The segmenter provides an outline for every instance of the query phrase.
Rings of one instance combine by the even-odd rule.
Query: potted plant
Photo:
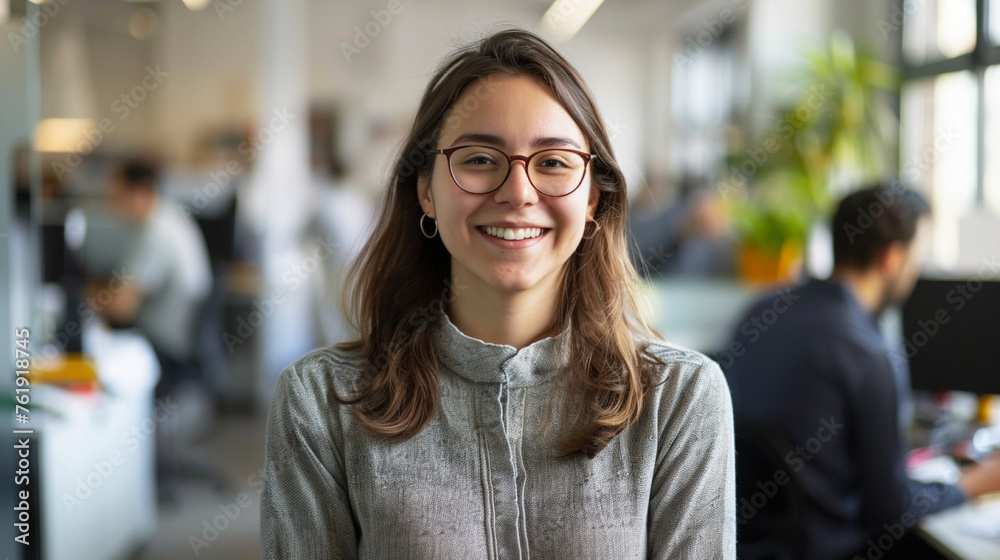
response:
[[[835,31],[825,48],[808,48],[805,55],[807,63],[795,76],[794,83],[799,96],[795,103],[785,106],[771,128],[757,135],[751,147],[728,157],[722,190],[742,243],[739,254],[740,277],[751,283],[797,281],[809,234],[816,223],[827,215],[833,200],[831,192],[845,190],[880,177],[888,166],[886,130],[895,130],[895,121],[882,94],[898,90],[898,74],[893,68],[856,49],[848,35]]]

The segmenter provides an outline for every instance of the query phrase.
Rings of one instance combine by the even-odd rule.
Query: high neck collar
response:
[[[474,382],[485,383],[506,383],[512,387],[522,387],[534,385],[547,381],[568,361],[569,352],[570,326],[559,334],[536,341],[519,350],[513,346],[486,342],[463,334],[444,313],[434,332],[434,343],[440,364],[457,375]]]

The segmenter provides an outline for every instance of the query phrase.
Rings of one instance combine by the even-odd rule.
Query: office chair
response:
[[[782,439],[764,431],[737,424],[735,438],[738,522],[737,527],[737,548],[739,560],[800,560],[808,557],[808,544],[805,524],[806,500],[795,473],[782,459],[783,450],[792,447],[781,444]],[[774,482],[775,476],[780,471],[785,472],[789,479],[786,484],[778,485]],[[774,483],[774,492],[768,493],[760,485],[768,486]]]
[[[225,285],[217,275],[213,280],[211,292],[199,308],[193,330],[195,342],[196,358],[193,363],[185,365],[190,371],[180,382],[164,379],[163,387],[158,387],[158,397],[174,396],[183,409],[184,402],[194,402],[193,408],[201,409],[200,421],[190,422],[185,426],[180,414],[175,414],[162,424],[158,440],[157,463],[158,485],[161,503],[176,505],[177,500],[172,484],[180,482],[200,482],[208,485],[218,494],[226,494],[232,487],[227,476],[208,461],[195,455],[187,446],[201,431],[191,427],[200,424],[210,424],[214,419],[218,397],[220,380],[225,378],[226,357],[218,347],[222,340],[222,323],[221,318]]]

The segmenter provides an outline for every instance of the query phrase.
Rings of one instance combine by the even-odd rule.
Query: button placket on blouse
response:
[[[488,415],[492,418],[483,418],[491,451],[488,455],[495,515],[495,533],[499,558],[524,560],[519,535],[521,522],[519,514],[520,509],[518,497],[517,474],[512,447],[507,434],[508,427],[507,414],[509,399],[509,386],[507,381],[491,385],[494,396],[492,406],[485,409],[496,411]]]
[[[519,540],[522,552],[522,559],[527,560],[531,557],[528,547],[524,493],[526,474],[523,453],[524,430],[525,416],[525,397],[527,389],[519,386],[511,388],[508,385],[507,398],[507,439],[510,447],[512,465],[515,475],[516,498],[518,509],[518,518]]]

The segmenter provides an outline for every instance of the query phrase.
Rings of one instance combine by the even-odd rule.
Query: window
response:
[[[933,264],[945,268],[952,268],[958,261],[962,220],[973,213],[987,211],[1000,218],[1000,0],[903,0],[905,18],[902,39],[904,78],[901,96],[900,176],[927,195],[933,206],[933,236],[930,259]]]
[[[736,23],[722,28],[717,37],[702,33],[686,37],[674,58],[671,79],[671,169],[681,184],[710,183],[718,178],[713,175],[727,154],[727,128],[735,112],[746,102],[742,96],[750,89],[743,86],[742,64],[740,46],[743,39],[740,24]]]
[[[1000,0],[991,0],[988,10],[989,14],[989,33],[992,45],[1000,45]]]
[[[1000,65],[995,65],[988,68],[985,73],[984,96],[986,101],[984,125],[985,135],[985,165],[983,181],[986,207],[995,214],[1000,215]]]
[[[976,39],[976,0],[927,0],[921,3],[910,0],[904,4],[904,13],[907,13],[903,39],[903,53],[909,63],[919,64],[944,59],[952,58],[974,51]]]

